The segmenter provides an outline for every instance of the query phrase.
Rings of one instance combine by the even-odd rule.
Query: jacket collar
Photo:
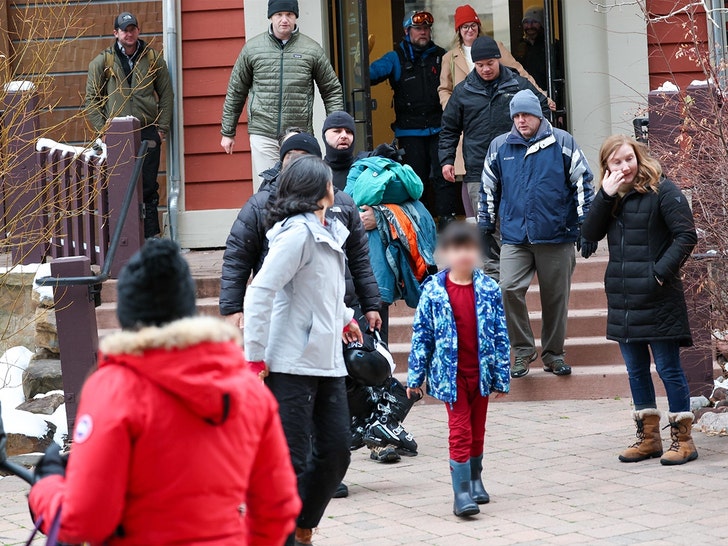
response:
[[[316,243],[327,244],[338,252],[343,252],[342,248],[349,234],[348,229],[336,218],[327,217],[327,226],[322,225],[317,216],[313,212],[303,214],[299,214],[288,218],[278,223],[270,229],[267,236],[270,241],[280,233],[286,230],[292,225],[301,224],[305,225],[313,236]]]
[[[429,277],[431,279],[439,285],[445,290],[446,284],[446,278],[451,268],[447,268]],[[486,275],[481,270],[476,268],[473,272],[473,282],[476,283],[483,279]]]
[[[553,133],[553,127],[547,119],[543,118],[537,134],[528,141],[519,133],[514,124],[506,139],[506,143],[519,145],[528,147],[526,156],[548,147],[557,142]]]
[[[279,47],[283,48],[290,43],[297,39],[299,33],[299,29],[298,25],[295,26],[291,36],[285,44],[274,35],[272,28],[272,24],[270,24],[268,28],[268,35],[273,41],[279,45]]]
[[[434,53],[439,47],[432,41],[423,49],[418,49],[413,46],[406,36],[400,43],[400,47],[404,53],[405,57],[411,61],[421,58],[423,59]]]
[[[101,352],[108,355],[119,355],[124,354],[141,355],[146,351],[156,349],[172,350],[186,348],[206,342],[234,342],[242,345],[242,337],[239,330],[228,324],[212,317],[193,317],[175,321],[166,325],[146,327],[137,331],[124,331],[110,335],[102,339],[99,344]]]

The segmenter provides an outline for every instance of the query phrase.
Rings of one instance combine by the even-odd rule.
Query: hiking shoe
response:
[[[401,459],[401,457],[393,446],[386,446],[382,447],[375,447],[371,449],[370,459],[381,463],[390,464],[399,462]]]
[[[416,454],[418,446],[412,435],[406,431],[400,423],[392,423],[389,417],[384,416],[378,419],[368,427],[364,436],[364,441],[368,447],[383,447],[388,445],[392,445],[396,448],[403,448]]]
[[[536,360],[537,356],[537,352],[535,352],[528,356],[516,356],[514,364],[511,367],[511,378],[518,378],[525,377],[529,373],[530,369],[530,363]]]
[[[553,361],[547,364],[545,363],[543,367],[544,371],[551,373],[558,376],[563,376],[570,375],[572,372],[571,367],[566,364],[562,358],[558,358]]]
[[[347,498],[349,494],[349,491],[347,485],[342,482],[338,486],[333,496],[334,499]]]

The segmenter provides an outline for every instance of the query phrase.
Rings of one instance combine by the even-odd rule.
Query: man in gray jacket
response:
[[[248,128],[254,174],[260,173],[273,167],[279,159],[278,135],[287,127],[298,126],[313,134],[314,81],[320,92],[328,114],[344,109],[342,87],[329,61],[320,45],[310,38],[300,33],[297,24],[299,9],[297,0],[268,0],[268,16],[271,23],[268,31],[247,41],[238,58],[232,71],[223,108],[221,145],[228,155],[233,152],[238,121],[247,98]],[[258,190],[263,180],[258,176],[254,176],[254,191]]]

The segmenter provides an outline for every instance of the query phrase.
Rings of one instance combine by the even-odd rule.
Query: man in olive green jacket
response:
[[[268,0],[268,17],[271,23],[268,31],[247,41],[235,64],[230,78],[222,115],[221,145],[228,155],[233,152],[238,121],[247,98],[248,129],[254,173],[258,174],[273,167],[279,159],[278,135],[289,127],[301,127],[313,134],[314,81],[324,101],[327,114],[344,109],[342,87],[321,46],[310,38],[300,33],[296,24],[299,12],[297,0]],[[254,191],[258,190],[262,179],[254,175]]]
[[[160,161],[160,147],[170,126],[173,111],[174,95],[167,66],[161,55],[139,39],[140,27],[134,15],[125,11],[114,19],[115,42],[90,62],[86,89],[85,108],[86,116],[93,127],[102,137],[106,130],[108,122],[115,117],[133,116],[139,119],[142,128],[141,139],[152,141],[144,162],[142,174],[145,210],[144,229],[146,238],[157,236],[160,232],[158,209],[159,197],[157,180]]]

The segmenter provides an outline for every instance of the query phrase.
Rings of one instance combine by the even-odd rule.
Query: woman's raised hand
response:
[[[617,171],[611,172],[607,170],[604,175],[602,182],[602,188],[605,193],[610,196],[616,195],[620,187],[624,181],[624,175],[621,171]]]

